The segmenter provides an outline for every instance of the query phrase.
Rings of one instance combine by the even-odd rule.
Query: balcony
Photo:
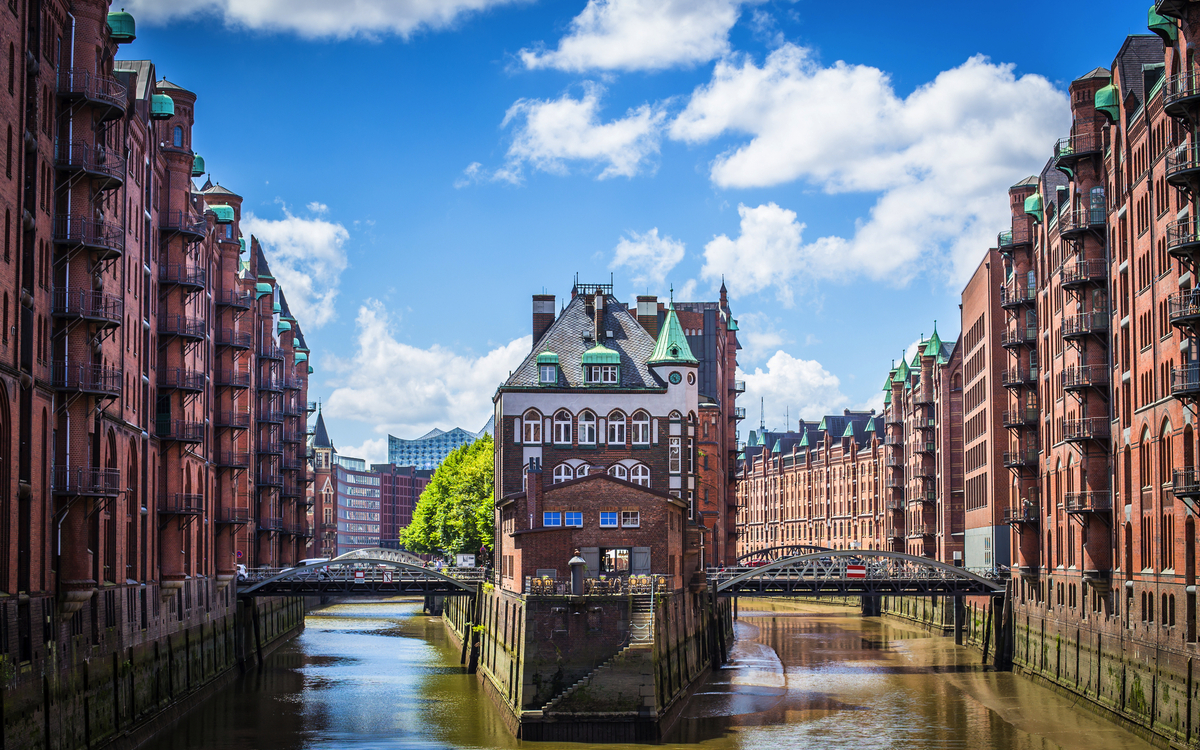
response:
[[[1064,265],[1061,274],[1061,286],[1067,289],[1076,288],[1090,284],[1107,284],[1108,274],[1108,267],[1105,261],[1101,259],[1078,260],[1070,265]]]
[[[204,498],[202,494],[169,493],[159,501],[159,514],[184,515],[201,515],[204,510]]]
[[[1173,397],[1183,399],[1200,399],[1200,365],[1193,364],[1180,368],[1172,368],[1171,375],[1171,393]]]
[[[1106,389],[1109,382],[1109,373],[1106,365],[1073,365],[1064,369],[1062,375],[1062,386],[1065,391],[1072,392],[1082,391],[1091,388]]]
[[[1186,468],[1173,470],[1172,492],[1175,497],[1184,498],[1200,498],[1200,472],[1193,468]]]
[[[1007,370],[1002,372],[1000,377],[1002,386],[1009,388],[1015,388],[1032,387],[1036,385],[1037,377],[1037,373],[1036,369],[1024,368],[1017,368]]]
[[[1013,225],[1011,229],[1000,232],[997,237],[997,247],[1001,253],[1012,253],[1016,248],[1032,245],[1033,235],[1030,222],[1026,220],[1017,220],[1020,222]]]
[[[736,394],[744,393],[746,388],[745,381],[743,380],[734,380],[730,389],[730,392]]]
[[[92,185],[101,190],[105,190],[119,188],[124,182],[126,171],[126,161],[118,153],[99,144],[92,145],[82,141],[62,141],[55,139],[55,166],[60,171],[70,173],[82,173],[92,178]]]
[[[899,425],[903,425],[904,423],[902,415],[895,413],[889,413],[885,417],[885,426]]]
[[[282,475],[267,473],[260,473],[258,477],[258,483],[260,486],[273,487],[282,487],[283,483]]]
[[[252,307],[253,299],[253,294],[250,292],[242,292],[234,290],[224,290],[214,294],[214,300],[217,305],[236,309],[247,310]]]
[[[261,376],[258,380],[257,390],[271,392],[282,392],[283,388],[283,382],[281,378],[269,376]]]
[[[1006,524],[1013,525],[1037,525],[1040,521],[1036,507],[1024,505],[1020,507],[1003,509],[1003,519]]]
[[[301,390],[303,387],[303,383],[301,379],[297,378],[287,377],[283,377],[283,386],[285,390]]]
[[[297,431],[285,431],[283,434],[283,443],[296,444],[305,443],[305,434]]]
[[[734,420],[740,420],[745,419],[746,415],[745,407],[738,407],[734,406],[730,411],[730,418]]]
[[[1107,513],[1111,511],[1112,505],[1112,494],[1110,490],[1092,491],[1067,493],[1064,497],[1064,505],[1066,512],[1071,514],[1094,513]]]
[[[926,525],[918,525],[909,528],[906,537],[911,539],[934,536],[936,533],[936,526]]]
[[[57,90],[58,96],[64,99],[85,102],[93,108],[93,117],[102,122],[118,118],[124,114],[128,98],[127,88],[114,78],[95,74],[83,68],[59,69],[57,76],[58,83]]]
[[[935,472],[933,467],[923,462],[913,469],[913,477],[924,480],[933,480],[935,477]]]
[[[919,503],[925,505],[935,505],[937,501],[937,496],[935,491],[926,491],[921,493],[918,493],[909,499],[909,503]]]
[[[56,465],[52,467],[51,493],[58,496],[81,496],[116,497],[122,489],[121,485],[120,470],[113,468],[80,468]]]
[[[259,441],[257,453],[261,455],[282,455],[284,451],[282,442],[264,439]]]
[[[204,391],[206,377],[203,372],[181,368],[164,368],[157,371],[157,385],[160,391],[171,390],[178,390],[187,392],[200,393]]]
[[[56,288],[53,293],[52,313],[55,318],[64,319],[80,319],[99,324],[103,328],[120,326],[123,321],[123,300],[118,296],[88,289],[72,288]]]
[[[92,218],[87,218],[78,214],[56,214],[54,218],[53,239],[56,244],[65,246],[80,247],[91,251],[99,259],[107,259],[119,257],[124,253],[125,243],[125,234],[121,226]]]
[[[195,318],[177,314],[158,317],[158,332],[161,337],[178,337],[190,340],[203,341],[206,337],[206,322],[201,318]]]
[[[885,538],[889,540],[899,541],[905,539],[905,534],[903,529],[895,527],[888,527],[885,532]]]
[[[202,217],[196,217],[187,212],[180,210],[170,210],[160,212],[160,236],[164,239],[176,234],[184,236],[186,241],[198,241],[203,239],[208,232],[207,221]]]
[[[221,451],[216,453],[215,458],[216,465],[220,468],[235,468],[244,469],[249,468],[251,460],[251,456],[248,452],[228,451]]]
[[[160,266],[159,280],[161,286],[181,286],[196,291],[203,290],[206,285],[206,269],[188,264],[166,264]]]
[[[1036,340],[1037,330],[1036,326],[1019,326],[1014,329],[1006,329],[1001,335],[1001,346],[1007,348],[1014,348],[1020,346],[1033,346]]]
[[[1200,252],[1200,224],[1189,218],[1172,222],[1166,226],[1166,243],[1168,254],[1177,259],[1190,263]]]
[[[1110,433],[1110,422],[1108,418],[1096,417],[1090,418],[1068,420],[1064,419],[1059,422],[1064,442],[1079,443],[1091,441],[1107,441]]]
[[[270,532],[282,532],[285,526],[282,518],[259,518],[257,528],[259,532],[269,533]]]
[[[282,361],[284,358],[284,351],[281,347],[269,345],[264,345],[259,348],[258,355],[259,359],[272,360],[277,360]]]
[[[252,348],[253,338],[251,333],[229,329],[218,329],[216,336],[216,342],[217,346],[241,350],[248,350]]]
[[[906,500],[902,499],[890,499],[885,502],[885,508],[890,511],[903,511],[906,507]]]
[[[1054,166],[1073,177],[1076,165],[1081,159],[1099,155],[1103,150],[1103,140],[1102,133],[1098,131],[1085,132],[1061,139],[1056,143],[1054,151]]]
[[[299,418],[305,414],[299,405],[289,403],[285,403],[282,410],[283,416],[286,418]]]
[[[199,443],[203,442],[205,431],[205,424],[201,422],[161,417],[156,420],[156,427],[155,434],[160,440],[187,443]]]
[[[303,492],[293,483],[285,481],[282,486],[281,492],[281,496],[284,497],[298,498]]]
[[[889,489],[904,489],[905,485],[905,480],[902,478],[897,478],[893,477],[885,480],[885,487]]]
[[[251,384],[251,373],[247,370],[218,370],[214,379],[218,388],[243,389],[249,389]]]
[[[123,371],[116,368],[93,364],[77,364],[55,363],[52,366],[52,381],[55,388],[60,391],[84,393],[101,397],[118,397],[123,389]]]
[[[218,411],[215,416],[215,424],[217,428],[248,429],[251,425],[251,414],[247,411]]]
[[[228,525],[244,525],[249,523],[251,519],[250,509],[246,507],[232,507],[219,509],[215,515],[216,523]]]
[[[1057,226],[1061,237],[1068,238],[1074,237],[1086,232],[1096,232],[1103,235],[1107,224],[1107,207],[1102,204],[1095,206],[1088,206],[1070,207],[1060,212],[1057,221]]]
[[[1200,148],[1194,143],[1182,144],[1167,154],[1165,173],[1166,181],[1171,185],[1188,191],[1195,194],[1198,181],[1200,181]]]
[[[1106,310],[1097,310],[1089,313],[1085,313],[1064,317],[1062,324],[1062,335],[1064,339],[1071,340],[1082,338],[1091,335],[1102,336],[1108,333],[1110,321],[1110,313]]]
[[[921,443],[917,443],[914,449],[914,453],[919,454],[933,454],[937,445],[933,442],[923,442]]]
[[[1039,413],[1036,408],[1025,408],[1021,409],[1011,410],[1003,412],[1002,421],[1003,425],[1007,428],[1022,428],[1035,425],[1038,419]]]
[[[315,412],[317,409],[317,403],[309,400],[306,404],[306,411],[309,413]]]
[[[1038,460],[1038,452],[1034,449],[1024,449],[1026,450],[1009,451],[1005,451],[1002,457],[1003,465],[1007,468],[1015,468],[1019,469],[1036,467]]]
[[[1194,290],[1170,295],[1167,300],[1168,308],[1168,318],[1171,324],[1186,330],[1194,328],[1200,325],[1200,290]]]
[[[1196,72],[1185,72],[1165,78],[1163,89],[1163,106],[1167,115],[1176,118],[1186,118],[1194,114],[1200,102],[1200,75]],[[1156,11],[1161,15],[1183,19],[1190,0],[1159,0]]]
[[[884,439],[884,446],[902,446],[904,443],[904,439],[899,436],[886,436]]]
[[[1012,283],[1001,288],[1001,306],[1005,308],[1012,308],[1024,305],[1031,305],[1036,303],[1036,288],[1028,287],[1020,284]]]
[[[294,457],[285,457],[282,464],[284,471],[305,471],[305,463],[302,459]]]
[[[276,423],[281,424],[284,420],[282,412],[277,410],[265,409],[259,409],[257,413],[257,422],[262,423]]]

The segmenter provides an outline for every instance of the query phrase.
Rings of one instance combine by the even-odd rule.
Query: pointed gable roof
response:
[[[319,408],[317,420],[314,432],[313,445],[316,448],[326,448],[333,449],[334,447],[328,434],[321,410]]]
[[[677,363],[690,364],[697,364],[698,360],[694,356],[687,341],[672,304],[670,304],[654,350],[647,363],[652,365]]]

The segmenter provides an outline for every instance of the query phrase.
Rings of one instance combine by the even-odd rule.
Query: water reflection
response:
[[[696,693],[666,746],[756,750],[776,746],[870,749],[983,747],[1108,750],[1150,747],[1131,734],[1014,675],[984,671],[979,654],[897,623],[862,619],[843,608],[772,606],[776,611],[752,612],[743,604],[737,642],[728,667],[713,674]],[[513,740],[473,677],[465,675],[439,621],[421,614],[419,602],[396,600],[333,606],[309,617],[305,633],[192,714],[152,745],[155,750],[310,750],[330,748],[480,748],[553,747]]]

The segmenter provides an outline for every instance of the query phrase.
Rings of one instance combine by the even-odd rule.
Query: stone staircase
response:
[[[652,595],[636,595],[632,597],[630,627],[630,644],[652,644],[654,624],[653,601]]]

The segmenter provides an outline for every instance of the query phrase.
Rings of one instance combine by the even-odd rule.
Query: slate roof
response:
[[[1111,74],[1109,70],[1102,67],[1096,67],[1075,80],[1106,79],[1111,79]]]
[[[593,316],[588,311],[588,299],[583,295],[577,295],[571,301],[504,384],[503,388],[548,387],[540,382],[536,358],[539,353],[550,351],[559,356],[559,374],[558,387],[583,388],[582,354],[597,344],[594,339],[584,340],[584,334],[595,332]],[[648,364],[657,342],[637,321],[624,305],[611,295],[605,295],[601,332],[612,331],[613,338],[606,337],[600,343],[620,354],[620,388],[633,388],[661,389],[666,386],[650,371]]]
[[[318,415],[313,438],[313,446],[321,448],[334,448],[334,447],[329,437],[323,417],[322,412],[318,409]]]
[[[156,85],[158,89],[166,91],[174,90],[187,92],[188,93],[194,93],[189,90],[175,83],[170,81],[164,77],[164,78],[158,81]]]
[[[1041,188],[1046,221],[1049,222],[1052,213],[1056,217],[1060,209],[1058,202],[1058,187],[1068,187],[1068,178],[1064,173],[1054,167],[1054,159],[1049,159],[1041,173]],[[1053,203],[1054,207],[1053,213],[1049,208]]]
[[[1033,186],[1035,188],[1038,184],[1038,177],[1035,175],[1031,175],[1012,186],[1014,188]]]
[[[148,98],[150,84],[154,83],[153,62],[149,60],[115,60],[114,65],[114,73],[126,72],[136,75],[136,86],[134,91],[135,99],[142,100]]]
[[[226,188],[219,184],[216,184],[201,191],[207,196],[224,195],[234,196],[240,198],[240,195]]]
[[[1163,42],[1156,34],[1128,35],[1114,61],[1114,67],[1119,71],[1121,102],[1132,92],[1140,106],[1145,104],[1146,98],[1145,81],[1142,70],[1143,66],[1163,63]]]

